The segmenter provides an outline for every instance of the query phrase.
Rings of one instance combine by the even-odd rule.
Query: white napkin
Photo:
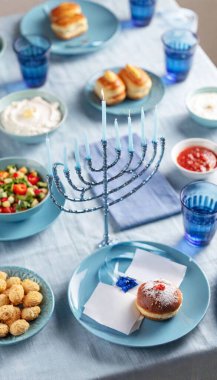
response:
[[[139,312],[136,308],[135,303],[135,296],[130,293],[126,293],[122,292],[119,288],[106,284],[100,282],[97,286],[89,299],[85,305],[84,314],[90,317],[99,323],[128,335],[139,328],[143,318]]]
[[[185,275],[186,270],[186,266],[177,263],[161,256],[145,251],[146,250],[137,249],[133,259],[125,274],[127,276],[134,278],[142,283],[146,281],[153,280],[167,280],[179,287]]]

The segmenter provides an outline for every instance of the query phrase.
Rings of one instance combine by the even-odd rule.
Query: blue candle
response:
[[[74,151],[76,164],[75,167],[75,169],[79,169],[81,168],[80,161],[80,157],[79,150],[78,141],[79,140],[75,139],[75,153]]]
[[[116,144],[115,148],[120,151],[121,151],[121,144],[119,130],[117,119],[116,118],[114,123],[115,127],[116,139]]]
[[[49,175],[52,175],[52,161],[51,156],[50,141],[48,135],[46,137],[47,156],[48,162],[48,171]]]
[[[142,145],[146,145],[145,129],[145,118],[144,109],[142,106],[141,111],[141,143]]]
[[[67,150],[65,145],[64,148],[64,153],[63,151],[64,155],[64,171],[68,171],[67,156]]]
[[[128,150],[129,152],[133,152],[134,151],[133,142],[132,127],[131,119],[130,115],[130,111],[129,110],[128,123]]]
[[[101,102],[102,106],[102,140],[105,141],[107,140],[106,131],[106,101],[104,99],[104,94],[103,90],[101,90],[102,100],[102,104]]]
[[[87,133],[85,133],[85,143],[86,155],[86,159],[90,160],[91,158],[90,148],[88,138]]]
[[[158,118],[158,113],[157,106],[155,106],[154,117],[154,122],[153,137],[153,141],[156,142],[157,142],[157,133],[159,121]]]

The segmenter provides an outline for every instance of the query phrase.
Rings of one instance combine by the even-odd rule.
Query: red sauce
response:
[[[215,153],[211,150],[201,146],[192,146],[190,147],[185,149],[178,155],[177,160],[178,164],[184,168],[191,171],[202,172],[206,172],[213,169],[217,166],[217,157]]]

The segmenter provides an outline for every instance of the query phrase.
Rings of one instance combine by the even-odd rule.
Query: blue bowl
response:
[[[39,316],[36,320],[30,322],[30,326],[28,331],[22,335],[18,336],[14,336],[10,335],[4,338],[0,338],[0,346],[11,345],[25,340],[33,336],[43,329],[50,319],[54,309],[55,301],[53,292],[51,288],[47,282],[37,274],[31,270],[22,267],[14,266],[0,266],[0,271],[3,271],[7,273],[9,277],[15,276],[19,277],[23,280],[27,278],[32,280],[36,282],[40,285],[41,292],[43,296],[43,300],[40,306],[41,308],[41,312]]]
[[[204,88],[200,88],[192,92],[187,96],[186,103],[187,108],[191,118],[199,124],[205,127],[212,128],[216,128],[217,126],[217,119],[208,119],[199,115],[192,111],[191,107],[190,106],[190,101],[194,95],[204,93],[217,93],[217,87],[202,87]]]
[[[0,114],[8,106],[14,101],[19,101],[25,99],[30,99],[34,97],[39,96],[49,102],[58,102],[60,111],[62,115],[60,123],[55,127],[52,131],[31,136],[25,135],[20,135],[7,132],[2,124],[0,118],[0,131],[17,141],[22,143],[31,144],[39,143],[44,142],[47,135],[51,135],[58,130],[61,124],[65,121],[67,114],[67,109],[65,105],[59,98],[52,94],[40,90],[32,89],[21,91],[12,93],[0,99]]]
[[[0,170],[4,170],[8,165],[15,164],[21,167],[24,166],[33,169],[37,171],[44,182],[47,182],[47,177],[46,177],[48,173],[46,169],[39,163],[33,160],[28,159],[24,158],[14,157],[6,157],[8,158],[4,158],[0,159]],[[25,211],[17,212],[18,213],[4,214],[0,213],[0,222],[19,222],[29,218],[36,213],[41,210],[41,209],[49,199],[49,192],[44,199],[36,206],[32,208]]]

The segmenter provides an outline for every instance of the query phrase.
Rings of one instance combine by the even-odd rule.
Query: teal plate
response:
[[[0,266],[0,271],[5,271],[9,277],[15,276],[19,277],[23,280],[27,278],[32,280],[36,282],[40,285],[40,290],[43,295],[43,300],[40,305],[41,309],[41,312],[38,318],[34,321],[29,322],[30,326],[27,332],[22,335],[16,337],[11,335],[4,338],[0,338],[0,346],[12,345],[25,340],[33,336],[43,329],[50,319],[53,312],[55,303],[54,296],[52,290],[46,281],[37,274],[31,270],[25,268],[14,266]]]
[[[50,199],[48,199],[41,209],[40,211],[39,211],[31,217],[23,221],[15,222],[0,222],[0,241],[10,241],[17,240],[29,237],[41,232],[50,226],[55,220],[59,215],[61,211],[56,207]],[[60,204],[60,205],[64,205],[65,200],[54,187],[53,192],[56,199]]]
[[[80,36],[66,41],[58,39],[53,32],[50,26],[50,22],[49,15],[50,11],[62,2],[61,0],[51,0],[33,8],[23,18],[20,25],[20,30],[22,35],[33,34],[41,34],[48,37],[52,43],[51,50],[52,53],[62,55],[71,55],[95,52],[105,46],[120,30],[120,23],[116,16],[107,8],[91,1],[80,0],[76,0],[76,3],[82,7],[82,11],[88,20],[88,31]]]
[[[208,281],[205,275],[196,262],[186,255],[171,247],[161,244],[149,242],[125,242],[97,250],[91,255],[81,262],[75,271],[70,281],[68,291],[68,299],[71,310],[77,320],[88,330],[95,335],[101,338],[114,343],[126,346],[139,347],[148,347],[160,345],[168,343],[183,337],[195,328],[205,315],[210,301],[210,291]],[[173,318],[169,320],[160,322],[146,319],[142,322],[140,329],[128,336],[106,327],[98,323],[82,314],[84,306],[94,290],[98,283],[100,273],[102,279],[102,270],[107,256],[116,258],[125,252],[129,252],[134,253],[137,247],[168,258],[187,267],[186,274],[180,288],[183,293],[183,304],[178,314]],[[119,261],[120,265],[120,271],[124,272],[129,265],[132,258],[128,257]],[[103,282],[110,283],[109,276],[104,273],[103,278]]]
[[[134,100],[126,99],[122,102],[118,104],[110,106],[107,106],[107,113],[119,116],[120,115],[129,115],[129,109],[131,114],[139,114],[141,111],[141,107],[143,107],[145,112],[153,108],[160,102],[163,97],[165,90],[164,84],[160,78],[156,75],[148,70],[144,69],[151,78],[152,82],[152,86],[151,90],[148,95],[143,98],[138,100]],[[96,80],[103,75],[106,70],[110,70],[118,73],[122,67],[112,67],[114,68],[109,68],[102,71],[97,72],[90,78],[85,87],[84,91],[87,102],[100,111],[101,111],[101,101],[95,94],[93,90],[95,85]]]

